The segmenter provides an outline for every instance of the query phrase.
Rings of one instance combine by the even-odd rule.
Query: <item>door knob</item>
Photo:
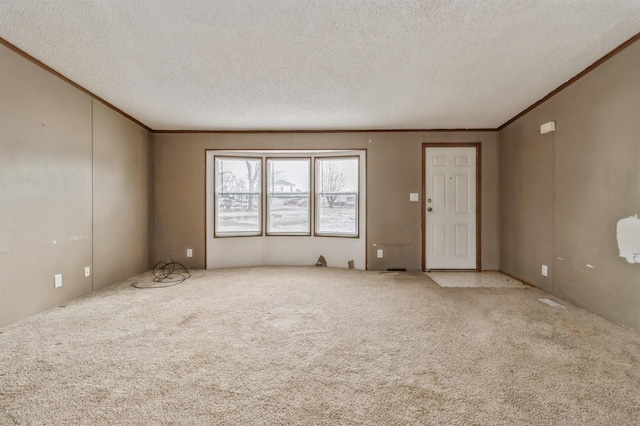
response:
[[[427,210],[429,212],[431,212],[433,210],[432,207],[428,207]]]

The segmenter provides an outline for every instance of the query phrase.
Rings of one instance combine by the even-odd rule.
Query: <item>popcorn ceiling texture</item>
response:
[[[496,128],[640,31],[640,2],[636,0],[539,0],[451,1],[273,0],[269,1],[153,0],[68,1],[60,0],[3,0],[0,4],[0,36],[153,129],[302,130],[307,129]]]

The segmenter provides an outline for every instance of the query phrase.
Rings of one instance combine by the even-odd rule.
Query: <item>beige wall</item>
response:
[[[422,269],[422,181],[422,143],[481,142],[481,269],[486,270],[498,270],[498,256],[497,135],[493,132],[420,132],[416,133],[372,133],[368,135],[368,216],[369,268],[375,270],[383,270],[389,268],[404,267],[410,270],[418,270]],[[384,247],[385,259],[377,259],[373,245]],[[419,192],[421,202],[417,203],[408,201],[410,192]]]
[[[146,131],[132,128],[128,120],[113,113],[84,93],[42,69],[0,44],[0,214],[0,326],[66,302],[91,291],[96,284],[103,285],[115,277],[124,277],[148,269],[148,233],[141,232],[127,233],[133,226],[144,228],[148,220],[148,208],[142,212],[130,202],[135,198],[148,199],[150,191],[139,170],[148,170],[148,144]],[[107,190],[106,184],[117,180],[117,176],[133,179],[124,198]],[[120,224],[106,232],[93,233],[93,220]],[[54,276],[57,272],[63,274],[63,286],[54,290]],[[99,276],[84,278],[84,266],[92,266]],[[114,254],[104,247],[117,240],[120,253]],[[133,143],[135,148],[122,149],[122,144]],[[113,209],[128,213],[111,216]],[[137,156],[131,160],[127,158],[134,150]],[[100,193],[92,189],[95,182]],[[93,249],[100,256],[92,256]]]
[[[422,266],[422,222],[421,203],[410,203],[409,192],[422,193],[422,142],[482,142],[482,269],[498,269],[497,212],[497,144],[495,132],[356,132],[352,133],[254,133],[240,134],[236,133],[154,134],[155,203],[154,261],[173,259],[198,268],[204,267],[205,231],[205,149],[367,149],[367,261],[369,269],[405,268],[409,270],[420,270]],[[385,258],[377,260],[373,244],[385,246]],[[190,259],[185,257],[185,248],[192,248],[194,257]]]
[[[4,47],[0,46],[0,159],[0,293],[0,326],[7,323],[75,298],[91,290],[91,279],[83,278],[82,267],[91,264],[91,210],[92,178],[91,155],[91,98],[25,60]],[[63,287],[54,290],[53,280],[56,273],[63,273]]]
[[[152,174],[149,132],[97,101],[94,101],[93,142],[94,197],[93,224],[93,253],[94,265],[93,284],[94,290],[114,283],[148,269],[151,241],[153,209],[152,196]]]
[[[614,321],[640,330],[640,264],[631,264],[619,255],[616,237],[616,224],[621,219],[640,213],[640,43],[636,42],[533,111],[527,114],[500,132],[501,269],[550,291],[563,298]],[[551,135],[539,136],[539,124],[556,119],[557,131]],[[546,280],[539,275],[542,261],[550,265],[550,277]]]
[[[554,144],[555,132],[540,136],[539,125],[554,120],[553,101],[547,101],[500,132],[499,160],[500,172],[500,269],[525,281],[547,291],[552,291],[553,263],[553,244]],[[541,265],[548,265],[548,277],[541,276]]]

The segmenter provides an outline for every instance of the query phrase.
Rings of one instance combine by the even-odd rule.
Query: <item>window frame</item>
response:
[[[314,202],[315,206],[314,213],[314,221],[315,223],[313,237],[319,237],[342,238],[360,238],[360,205],[361,179],[360,156],[356,154],[345,154],[347,155],[314,156]],[[319,212],[321,205],[318,201],[320,190],[319,192],[318,165],[319,161],[324,160],[330,160],[334,159],[355,159],[357,164],[357,182],[356,187],[355,214],[356,228],[355,233],[322,232],[318,230],[320,213]]]
[[[314,216],[312,208],[313,198],[312,200],[314,179],[313,170],[313,156],[279,156],[265,156],[265,167],[264,171],[265,175],[264,184],[265,188],[264,195],[265,199],[264,204],[265,205],[264,212],[265,217],[264,220],[265,236],[311,236],[314,225]],[[308,196],[308,204],[307,208],[309,223],[309,230],[305,232],[274,232],[269,230],[270,219],[270,204],[269,202],[272,197],[269,192],[269,161],[295,161],[308,160],[309,165],[308,172],[309,185]]]
[[[238,155],[213,155],[213,234],[214,238],[248,237],[264,236],[264,216],[263,211],[264,195],[263,191],[264,185],[264,156]],[[219,203],[217,181],[218,172],[217,167],[217,159],[229,159],[241,161],[244,160],[258,160],[260,167],[259,179],[260,183],[257,187],[258,197],[258,218],[259,230],[255,231],[224,231],[220,232],[218,229],[218,211],[220,210]]]

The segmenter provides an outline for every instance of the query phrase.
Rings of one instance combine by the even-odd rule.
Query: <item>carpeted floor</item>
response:
[[[161,289],[135,289],[131,279],[73,302],[0,329],[0,425],[10,424],[152,424],[307,425],[369,424],[373,425],[460,424],[621,425],[640,424],[640,333],[618,326],[558,299],[567,309],[554,308],[537,300],[552,296],[532,288],[441,288],[422,273],[391,274],[326,268],[263,267],[194,272],[192,279],[173,287]],[[148,273],[135,278],[138,282],[151,279]]]

